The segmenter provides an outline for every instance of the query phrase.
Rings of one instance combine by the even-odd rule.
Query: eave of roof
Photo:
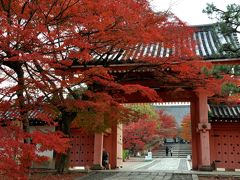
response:
[[[212,122],[240,122],[240,105],[236,105],[232,106],[225,105],[219,104],[221,105],[214,105],[210,104],[209,107],[209,121]]]
[[[236,58],[232,58],[218,59],[209,59],[209,62],[212,62],[214,64],[238,64],[239,66],[240,62],[240,57]]]
[[[228,64],[226,63],[235,64],[240,62],[240,56],[237,54],[232,54],[230,55],[224,52],[220,51],[220,49],[223,45],[227,43],[231,44],[235,48],[240,48],[240,44],[236,34],[225,35],[220,33],[216,29],[215,24],[209,24],[205,25],[201,25],[191,26],[197,30],[192,37],[190,37],[183,42],[187,42],[187,46],[195,44],[195,47],[190,47],[196,51],[196,55],[200,56],[203,60],[208,61],[215,63]],[[118,64],[122,65],[125,64],[130,64],[137,61],[141,60],[141,58],[159,58],[159,60],[165,58],[169,58],[170,56],[174,56],[174,53],[179,53],[177,48],[179,44],[176,39],[176,44],[173,43],[173,48],[165,48],[164,44],[160,43],[148,44],[147,45],[139,44],[133,47],[131,47],[127,50],[117,50],[113,51],[110,55],[106,55],[96,54],[92,53],[93,60],[88,62],[87,66],[94,65],[98,65],[102,66],[102,62],[107,61],[109,65]]]

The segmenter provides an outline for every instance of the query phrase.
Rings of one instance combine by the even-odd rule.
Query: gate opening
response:
[[[146,103],[142,104],[134,104],[128,105],[138,110],[141,115],[139,121],[127,123],[123,125],[123,160],[127,163],[123,163],[123,169],[126,164],[127,168],[138,170],[192,170],[191,159],[192,154],[191,139],[191,129],[190,102],[175,102],[173,103],[156,103],[150,104]],[[132,162],[138,165],[134,166],[128,166],[127,164]],[[159,116],[155,117],[154,111]],[[151,115],[146,115],[143,113],[148,113]],[[139,160],[139,163],[134,162]],[[141,162],[143,163],[141,167]]]

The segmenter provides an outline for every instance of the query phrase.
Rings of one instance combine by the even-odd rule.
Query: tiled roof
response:
[[[29,123],[30,126],[37,125],[44,125],[48,122],[40,120],[39,116],[44,115],[47,117],[45,118],[52,119],[57,117],[57,116],[48,112],[49,113],[44,112],[44,110],[40,109],[36,109],[38,110],[30,110],[27,115],[28,115]],[[15,108],[4,112],[0,112],[0,122],[2,121],[11,120],[9,121],[20,119],[20,114],[19,110]]]
[[[240,122],[240,105],[229,106],[225,105],[209,105],[209,122]]]
[[[196,54],[202,57],[207,60],[216,59],[233,58],[224,52],[220,52],[219,49],[222,45],[227,43],[231,44],[235,48],[240,48],[240,45],[236,34],[226,35],[219,33],[214,25],[204,25],[200,26],[196,26],[196,31],[193,36],[184,41],[191,45],[194,41],[196,46],[191,48],[195,49]],[[102,60],[107,57],[108,61],[116,63],[128,62],[126,63],[132,62],[132,60],[141,60],[141,57],[168,57],[177,53],[177,46],[179,46],[179,43],[175,43],[172,48],[165,48],[163,43],[156,43],[154,44],[150,44],[146,45],[142,44],[139,44],[134,47],[129,47],[129,49],[124,51],[118,50],[109,55],[108,54],[102,55],[104,54],[92,54],[95,61],[91,61],[95,64],[101,64]]]

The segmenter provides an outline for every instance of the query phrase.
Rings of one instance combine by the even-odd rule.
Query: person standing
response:
[[[166,146],[166,156],[168,156],[169,150],[168,146]]]
[[[108,152],[104,149],[103,148],[102,159],[102,167],[103,165],[104,169],[108,169],[109,160],[109,156]]]
[[[169,151],[171,158],[173,153],[173,148],[171,147],[170,147]]]

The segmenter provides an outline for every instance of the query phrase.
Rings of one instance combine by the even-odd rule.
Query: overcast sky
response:
[[[212,3],[212,2],[218,7],[221,9],[225,9],[228,3],[229,4],[234,3],[239,4],[240,0],[150,0],[152,6],[155,11],[164,11],[170,8],[171,11],[176,15],[183,21],[190,25],[194,25],[205,24],[213,23],[214,21],[208,18],[206,14],[202,13],[202,10],[205,9],[207,3]]]

